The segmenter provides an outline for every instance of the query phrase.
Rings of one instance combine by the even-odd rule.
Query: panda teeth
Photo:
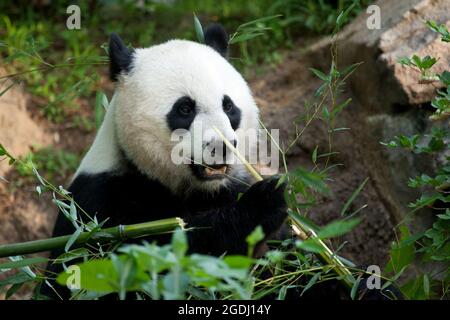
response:
[[[225,174],[226,172],[227,167],[225,166],[223,166],[219,168],[211,168],[207,167],[206,166],[205,171],[208,176],[216,175]]]

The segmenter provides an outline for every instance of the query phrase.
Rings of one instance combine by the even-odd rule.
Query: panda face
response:
[[[217,50],[221,41],[214,41],[212,46],[181,40],[172,40],[162,44],[143,49],[135,49],[130,55],[130,61],[116,56],[112,63],[111,70],[113,71],[115,60],[118,73],[113,75],[118,79],[114,100],[114,112],[115,130],[119,145],[126,155],[140,170],[151,178],[155,178],[173,190],[197,189],[214,190],[226,184],[232,179],[239,179],[246,174],[241,165],[217,163],[203,163],[203,159],[190,157],[190,163],[176,164],[171,157],[174,146],[180,141],[173,141],[174,136],[182,137],[189,134],[190,139],[184,139],[182,143],[192,145],[200,143],[203,148],[223,142],[212,128],[217,127],[230,142],[239,143],[239,132],[258,128],[258,110],[247,84],[242,77]]]

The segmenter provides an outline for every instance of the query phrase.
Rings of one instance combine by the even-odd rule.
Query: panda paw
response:
[[[286,187],[286,183],[278,184],[279,176],[274,176],[258,182],[251,186],[244,194],[238,202],[238,205],[245,210],[256,225],[262,225],[264,231],[267,235],[271,234],[280,228],[287,216],[287,207],[284,195]]]

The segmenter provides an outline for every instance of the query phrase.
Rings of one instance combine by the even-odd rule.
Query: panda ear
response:
[[[119,76],[122,72],[126,73],[130,71],[131,69],[133,51],[127,48],[120,37],[117,34],[113,33],[110,35],[109,46],[110,73],[110,79],[113,81],[117,81]]]
[[[211,47],[221,54],[224,57],[226,57],[228,52],[228,36],[222,25],[218,24],[211,24],[205,29],[204,36],[205,44]]]

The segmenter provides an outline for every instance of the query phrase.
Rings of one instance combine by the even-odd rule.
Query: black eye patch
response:
[[[190,126],[192,123],[197,113],[196,108],[196,104],[194,100],[187,96],[183,96],[176,101],[172,107],[171,111],[167,115],[167,120],[169,128],[173,131],[177,129],[184,129],[189,130]]]
[[[239,126],[241,119],[241,111],[234,103],[228,95],[224,95],[222,102],[222,106],[223,110],[228,117],[232,126],[233,130],[237,130]]]

